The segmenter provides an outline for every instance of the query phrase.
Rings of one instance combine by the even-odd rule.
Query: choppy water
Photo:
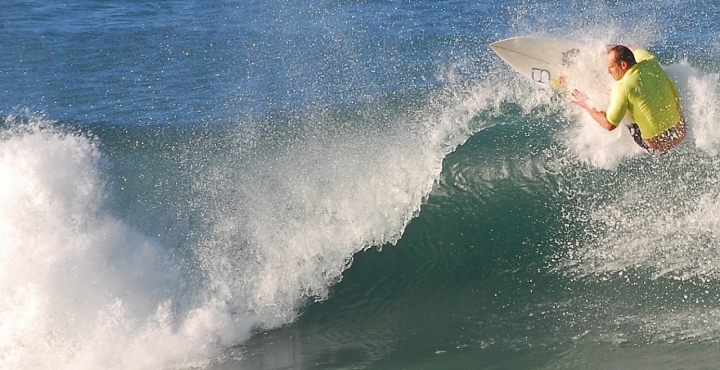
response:
[[[58,3],[11,0],[0,5],[0,114],[5,118],[0,127],[0,369],[402,369],[713,368],[720,338],[720,147],[718,5],[694,1],[604,2],[318,1],[81,1]],[[486,45],[494,40],[521,35],[560,37],[597,45],[625,41],[654,51],[678,85],[690,131],[683,145],[664,156],[649,156],[638,149],[625,131],[604,132],[561,94],[547,93],[508,68]]]

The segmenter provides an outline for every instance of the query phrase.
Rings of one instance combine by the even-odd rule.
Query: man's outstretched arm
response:
[[[588,98],[585,94],[578,90],[574,89],[571,94],[571,101],[585,110],[590,114],[592,118],[596,121],[604,128],[609,131],[613,130],[617,127],[608,121],[606,117],[605,112],[599,111],[592,107],[587,103]]]

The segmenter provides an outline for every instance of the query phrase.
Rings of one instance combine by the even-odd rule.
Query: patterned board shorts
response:
[[[684,138],[686,134],[686,124],[683,118],[676,125],[650,140],[651,141],[655,141],[651,148],[646,141],[642,138],[640,130],[636,123],[628,124],[626,125],[635,142],[649,153],[654,154],[661,154],[666,152],[673,147],[679,144]]]
[[[654,153],[654,150],[647,145],[643,139],[641,135],[640,129],[636,123],[632,123],[626,125],[635,142],[642,148],[646,150],[651,153]]]

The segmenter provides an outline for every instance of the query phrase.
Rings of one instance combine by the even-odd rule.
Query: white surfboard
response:
[[[523,75],[540,84],[547,85],[564,89],[571,80],[579,80],[582,74],[584,78],[589,77],[593,79],[598,79],[598,70],[596,66],[586,67],[584,61],[588,59],[598,63],[603,63],[604,59],[596,59],[600,56],[595,47],[581,43],[559,39],[535,37],[515,37],[495,42],[490,44],[491,49],[495,52],[507,63]]]

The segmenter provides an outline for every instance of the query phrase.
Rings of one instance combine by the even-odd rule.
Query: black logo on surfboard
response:
[[[575,63],[575,62],[580,51],[579,49],[575,48],[572,49],[562,53],[562,62],[563,66],[568,67]]]
[[[538,68],[532,68],[532,79],[537,82],[547,84],[550,82],[550,72],[547,70],[542,69]]]

